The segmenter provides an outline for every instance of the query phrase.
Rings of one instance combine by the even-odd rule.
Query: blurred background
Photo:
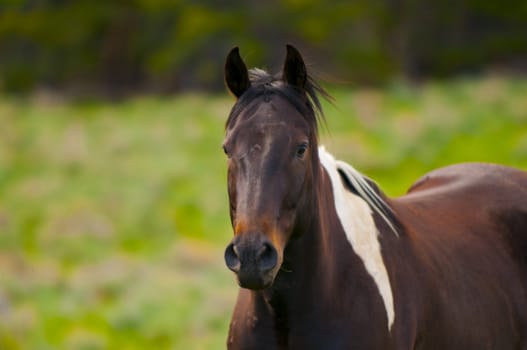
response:
[[[439,166],[462,161],[490,161],[527,169],[527,1],[474,0],[455,1],[367,0],[324,2],[320,0],[248,1],[133,0],[126,1],[0,0],[0,349],[223,349],[237,285],[223,263],[223,249],[231,235],[227,206],[224,157],[221,148],[224,122],[234,101],[223,88],[223,62],[228,49],[238,45],[248,65],[279,71],[288,42],[300,49],[313,72],[336,99],[334,105],[325,102],[327,124],[320,135],[329,150],[377,181],[390,196],[401,195],[422,173]]]

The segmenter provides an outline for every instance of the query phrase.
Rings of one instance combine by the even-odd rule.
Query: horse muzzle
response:
[[[271,242],[261,233],[248,233],[237,235],[227,247],[225,251],[225,261],[228,268],[236,274],[240,287],[255,290],[260,290],[269,287],[273,282],[279,267],[281,258],[277,250]]]

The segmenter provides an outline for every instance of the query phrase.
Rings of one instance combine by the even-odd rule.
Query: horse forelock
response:
[[[293,105],[297,110],[308,122],[316,135],[320,122],[325,121],[323,109],[319,95],[328,101],[332,100],[331,96],[309,75],[303,89],[298,88],[285,83],[279,75],[273,75],[261,69],[253,68],[249,72],[251,87],[241,95],[233,107],[226,123],[227,129],[234,125],[236,121],[242,112],[255,106],[262,101],[267,102],[275,95],[280,96]]]

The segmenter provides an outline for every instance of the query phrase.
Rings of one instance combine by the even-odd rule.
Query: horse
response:
[[[318,127],[324,118],[320,99],[330,97],[307,71],[303,58],[297,49],[288,45],[282,72],[274,75],[258,69],[248,70],[237,47],[231,50],[225,62],[225,84],[236,100],[226,123],[223,148],[227,156],[227,186],[234,237],[225,250],[225,264],[234,273],[240,286],[227,337],[227,349],[451,349],[510,349],[527,350],[527,173],[518,169],[485,163],[467,163],[448,166],[428,173],[411,186],[405,195],[395,198],[387,197],[375,183],[347,163],[337,160],[323,147],[318,145]]]

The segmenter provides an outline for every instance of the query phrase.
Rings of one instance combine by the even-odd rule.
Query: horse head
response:
[[[237,99],[226,125],[226,134],[223,147],[228,159],[228,188],[231,220],[234,232],[234,238],[227,247],[225,253],[226,266],[236,274],[241,287],[258,290],[269,287],[273,282],[283,262],[285,248],[291,238],[301,234],[305,222],[300,222],[301,212],[313,202],[313,185],[317,175],[317,112],[321,108],[315,92],[321,89],[308,77],[303,59],[296,49],[288,45],[287,54],[281,75],[272,76],[261,70],[248,71],[236,47],[229,53],[225,66],[225,79],[227,87]]]

